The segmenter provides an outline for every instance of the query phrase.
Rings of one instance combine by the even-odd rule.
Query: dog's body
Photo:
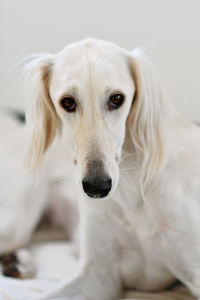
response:
[[[187,285],[196,295],[200,298],[200,268],[198,264],[200,260],[200,139],[200,129],[195,125],[185,120],[174,111],[151,64],[141,55],[136,52],[132,54],[109,43],[94,40],[90,40],[70,46],[55,56],[47,55],[39,58],[29,65],[30,73],[33,78],[34,89],[37,93],[29,106],[28,117],[33,115],[31,125],[33,131],[31,137],[29,127],[13,129],[18,130],[17,137],[22,136],[22,141],[31,139],[31,166],[38,165],[43,153],[47,150],[40,168],[38,185],[34,188],[28,173],[23,177],[19,176],[22,191],[24,186],[26,192],[17,194],[19,184],[14,180],[19,172],[11,174],[16,187],[7,198],[6,184],[4,196],[1,195],[1,202],[8,201],[12,204],[3,211],[4,216],[9,215],[9,209],[17,206],[21,212],[19,224],[15,214],[8,219],[21,237],[12,238],[13,231],[6,230],[5,216],[1,225],[7,242],[1,243],[2,238],[0,234],[0,252],[9,251],[24,244],[30,236],[54,189],[49,189],[53,182],[66,180],[66,185],[62,184],[62,192],[52,197],[64,197],[73,211],[78,210],[77,198],[80,198],[80,247],[81,264],[79,274],[41,299],[61,299],[108,300],[120,298],[122,287],[146,290],[157,290],[168,286],[177,278]],[[14,169],[23,170],[24,152],[20,150],[21,161]],[[1,156],[13,157],[13,146],[11,153],[7,153],[8,141],[4,141],[5,151]],[[25,218],[23,201],[29,202]],[[29,222],[28,231],[25,223],[27,218]],[[27,192],[31,195],[31,199],[27,199]],[[77,224],[76,220],[73,225],[73,231]],[[2,163],[6,169],[5,158]]]

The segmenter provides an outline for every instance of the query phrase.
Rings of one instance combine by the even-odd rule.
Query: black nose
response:
[[[106,196],[107,196],[111,189],[112,185],[112,180],[107,176],[103,176],[105,177],[101,177],[91,178],[89,179],[85,178],[82,182],[83,189],[84,191],[89,197],[94,198],[102,198]]]

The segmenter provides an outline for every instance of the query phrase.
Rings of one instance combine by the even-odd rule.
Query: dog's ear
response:
[[[24,68],[26,97],[26,115],[27,121],[30,126],[31,132],[31,136],[29,153],[28,158],[28,164],[32,169],[38,166],[41,159],[42,154],[46,151],[52,142],[56,133],[58,127],[59,119],[56,112],[53,102],[51,100],[49,92],[49,84],[51,76],[52,67],[53,63],[53,56],[49,54],[45,54],[43,55],[39,55],[31,60]]]
[[[165,160],[165,150],[166,124],[168,116],[168,99],[161,83],[159,76],[149,60],[147,59],[139,49],[136,49],[129,57],[132,76],[136,89],[133,101],[127,121],[127,126],[136,151],[142,160],[143,174],[142,176],[143,186],[145,186],[149,183],[151,178],[161,170]]]

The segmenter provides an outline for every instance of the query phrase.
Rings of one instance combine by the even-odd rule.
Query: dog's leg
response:
[[[35,193],[30,189],[27,194],[27,189],[25,195],[20,195],[16,196],[16,202],[9,206],[9,198],[5,199],[8,203],[1,205],[0,210],[0,255],[5,253],[10,252],[21,247],[25,246],[29,240],[34,229],[38,222],[43,210],[42,203],[44,200],[39,192],[39,194]]]
[[[39,199],[31,199],[30,198],[24,199],[22,196],[20,203],[17,201],[20,207],[6,207],[0,211],[0,260],[1,270],[4,275],[7,276],[19,278],[27,278],[33,276],[34,272],[34,265],[32,259],[31,253],[27,249],[23,249],[28,243],[42,213],[43,209],[38,203],[39,208],[35,206]],[[24,202],[27,204],[23,206]],[[39,197],[40,193],[36,196]],[[43,199],[40,199],[42,203]]]
[[[163,254],[165,254],[165,260],[168,266],[168,267],[175,277],[185,284],[196,297],[200,300],[200,258],[198,233],[199,232],[195,230],[198,229],[198,226],[195,227],[191,226],[191,222],[186,222],[187,228],[175,228],[164,233],[163,234]]]
[[[25,277],[30,276],[32,272],[32,266],[30,254],[26,251],[21,251],[20,248],[24,248],[27,244],[31,237],[32,233],[36,226],[46,204],[46,193],[44,185],[39,185],[35,188],[31,181],[22,169],[18,169],[18,172],[14,171],[11,172],[4,168],[4,172],[0,173],[0,254],[1,258],[0,262],[2,271],[6,276]],[[13,170],[17,170],[14,167]]]
[[[112,229],[112,224],[106,212],[102,210],[98,212],[89,208],[85,209],[81,226],[81,257],[80,270],[77,275],[70,280],[66,280],[58,287],[42,297],[34,298],[38,300],[61,299],[71,300],[73,299],[88,300],[115,300],[120,296],[121,290],[121,279],[119,269],[119,256],[118,245],[116,240],[115,233]]]

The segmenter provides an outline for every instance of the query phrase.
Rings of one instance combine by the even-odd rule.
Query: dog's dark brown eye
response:
[[[124,100],[124,96],[122,94],[118,93],[116,94],[115,94],[111,96],[110,96],[108,104],[109,108],[109,110],[117,109],[123,104]]]
[[[71,97],[66,97],[62,99],[60,103],[61,103],[61,105],[66,111],[72,113],[70,112],[75,112],[76,108],[76,104],[75,100]]]

